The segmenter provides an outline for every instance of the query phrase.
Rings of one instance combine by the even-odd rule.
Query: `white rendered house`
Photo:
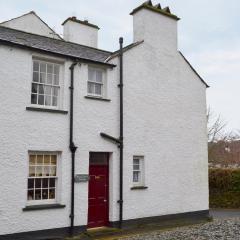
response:
[[[171,13],[168,7],[163,9],[159,4],[155,6],[149,1],[132,10],[134,43],[114,52],[105,51],[97,48],[99,26],[71,17],[63,22],[64,34],[63,39],[57,34],[33,12],[24,15],[0,24],[0,134],[1,138],[0,151],[1,166],[0,171],[0,239],[34,239],[40,236],[64,236],[70,233],[77,233],[89,228],[103,226],[123,226],[153,221],[162,221],[174,219],[203,219],[208,217],[208,174],[206,120],[206,84],[178,50],[177,43],[177,25],[179,18]]]

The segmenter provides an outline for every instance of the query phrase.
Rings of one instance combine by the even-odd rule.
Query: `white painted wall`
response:
[[[4,234],[45,229],[69,226],[71,170],[71,155],[68,148],[69,144],[69,114],[65,115],[50,113],[26,111],[26,106],[30,106],[30,97],[32,73],[32,56],[37,57],[49,57],[18,49],[0,46],[0,65],[4,67],[1,68],[0,81],[2,86],[0,90],[1,111],[0,122],[1,143],[0,148],[2,164],[0,169],[1,181],[0,216],[0,235]],[[84,64],[76,66],[75,70],[74,127],[74,141],[78,148],[76,154],[76,173],[88,173],[90,151],[104,151],[112,153],[110,166],[111,170],[110,177],[113,181],[110,184],[110,220],[116,219],[117,212],[118,184],[118,148],[113,144],[108,142],[100,137],[99,133],[103,131],[108,133],[114,136],[118,136],[118,123],[117,118],[118,110],[117,106],[118,96],[117,80],[113,77],[114,71],[108,69],[108,97],[111,98],[111,102],[105,102],[90,100],[85,98],[87,87],[87,69],[88,65]],[[28,150],[62,151],[61,168],[61,183],[60,203],[66,204],[66,208],[62,209],[58,209],[24,212],[21,210],[26,206],[27,198]],[[77,183],[75,187],[76,191],[75,203],[75,225],[87,225],[88,198],[88,183]],[[61,58],[64,75],[64,110],[69,109],[69,84],[70,74],[69,67],[71,63]]]
[[[98,44],[98,29],[84,24],[79,23],[69,20],[63,26],[63,31],[64,39],[67,41],[96,48],[97,48]]]
[[[0,23],[1,26],[5,26],[6,27],[15,29],[31,33],[49,37],[51,38],[60,39],[58,35],[57,35],[45,24],[33,13],[31,12],[27,14],[17,18],[11,20],[6,22]]]
[[[151,46],[144,43],[124,54],[124,211],[123,215],[124,219],[130,219],[178,213],[195,211],[208,209],[208,177],[206,123],[205,86],[192,71],[177,51],[174,55],[162,54],[157,55],[155,50],[151,50]],[[145,183],[148,188],[147,190],[130,190],[132,183],[132,169],[131,165],[133,155],[143,155],[145,160]]]
[[[124,197],[123,218],[128,219],[204,210],[208,209],[208,179],[207,154],[205,86],[193,72],[176,50],[166,51],[162,49],[162,45],[156,43],[149,38],[142,44],[124,53]],[[49,57],[27,51],[0,45],[0,62],[1,68],[0,81],[1,85],[0,92],[0,132],[1,138],[0,151],[1,155],[0,182],[1,187],[0,208],[0,235],[5,234],[69,226],[71,169],[71,155],[68,148],[69,134],[69,115],[26,111],[26,106],[30,106],[30,98],[32,74],[32,57]],[[119,158],[117,146],[101,138],[99,133],[104,132],[117,137],[119,128],[119,68],[107,69],[108,97],[112,102],[92,100],[84,98],[87,92],[87,64],[82,64],[75,67],[74,114],[74,141],[78,148],[76,154],[76,173],[88,173],[89,163],[89,151],[98,151],[111,152],[110,169],[110,221],[117,221],[119,216],[118,204],[119,192]],[[26,206],[28,165],[28,150],[62,151],[61,168],[61,182],[60,203],[65,204],[67,208],[26,212],[21,211]],[[88,197],[88,183],[76,183],[75,198],[75,225],[87,225]],[[145,159],[145,183],[148,189],[144,190],[129,190],[132,186],[132,155],[143,155]],[[69,67],[72,62],[62,59],[55,59],[62,62],[62,71],[64,76],[63,109],[69,111],[69,90],[70,74]],[[111,62],[118,65],[118,58],[114,58]],[[159,37],[156,41],[162,41],[162,36]],[[171,42],[170,38],[165,42]]]

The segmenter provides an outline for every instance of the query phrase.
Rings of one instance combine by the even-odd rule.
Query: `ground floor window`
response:
[[[134,156],[133,159],[133,185],[138,186],[143,186],[144,184],[144,157],[142,156]]]
[[[52,201],[56,200],[57,171],[58,159],[58,154],[56,153],[29,153],[29,165],[28,184],[27,197],[28,201],[32,201],[36,202],[37,201],[52,200]]]

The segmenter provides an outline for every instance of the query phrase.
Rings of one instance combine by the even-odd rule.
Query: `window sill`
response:
[[[132,190],[144,190],[149,188],[146,186],[135,186],[130,188]]]
[[[112,100],[109,99],[100,97],[87,95],[86,97],[85,95],[85,98],[90,99],[104,101],[110,102]]]
[[[35,205],[27,206],[21,210],[25,211],[28,211],[39,210],[52,209],[65,208],[65,205],[59,204],[44,204],[40,205]]]
[[[64,114],[68,114],[68,111],[56,109],[45,108],[37,107],[26,107],[26,110],[31,111],[44,112],[57,113]]]

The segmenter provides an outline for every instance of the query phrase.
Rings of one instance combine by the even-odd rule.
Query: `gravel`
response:
[[[230,218],[232,219],[216,220],[203,224],[185,227],[180,227],[165,231],[156,231],[149,233],[145,234],[141,234],[125,238],[120,238],[126,240],[240,240],[240,218]]]

